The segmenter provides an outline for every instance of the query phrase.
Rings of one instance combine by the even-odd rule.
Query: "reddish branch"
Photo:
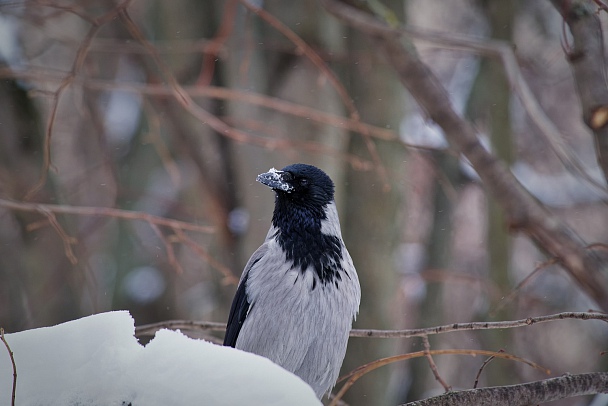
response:
[[[130,220],[139,220],[147,222],[164,244],[169,261],[178,273],[182,270],[175,256],[172,243],[179,242],[187,246],[223,275],[225,284],[236,284],[238,280],[229,269],[214,258],[202,247],[191,238],[183,231],[190,231],[202,233],[212,233],[214,228],[207,226],[202,226],[180,221],[152,215],[147,213],[123,210],[114,208],[100,207],[65,206],[61,205],[43,204],[14,201],[0,198],[0,207],[18,211],[37,212],[46,216],[50,224],[60,236],[64,244],[65,254],[74,265],[77,261],[71,246],[78,242],[65,232],[55,217],[56,214],[68,214],[86,216],[109,217]],[[158,226],[168,227],[173,234],[167,238]]]
[[[469,159],[488,191],[502,207],[510,228],[524,233],[551,257],[556,259],[569,273],[583,291],[597,303],[603,310],[608,311],[608,279],[606,275],[607,265],[594,251],[586,249],[586,244],[578,235],[536,201],[516,180],[505,164],[483,147],[473,126],[456,113],[449,100],[448,94],[438,79],[411,49],[405,47],[401,42],[401,32],[380,25],[375,18],[346,4],[336,0],[322,0],[323,4],[335,15],[368,35],[375,43],[379,51],[382,51],[402,82],[426,113],[429,118],[441,127],[451,145]]]
[[[204,233],[210,233],[214,231],[213,227],[198,225],[186,222],[157,216],[142,212],[131,211],[105,207],[64,206],[64,205],[43,204],[14,201],[0,198],[0,206],[9,209],[17,211],[38,212],[46,215],[46,213],[63,214],[70,214],[88,216],[98,216],[111,217],[132,220],[141,220],[156,225],[169,227],[172,229],[186,230]]]
[[[312,152],[316,152],[327,151],[326,147],[319,144],[309,143],[296,143],[290,140],[270,139],[254,135],[228,125],[225,121],[213,114],[203,108],[193,100],[191,96],[177,80],[167,65],[162,58],[158,50],[143,34],[139,28],[131,18],[127,9],[120,10],[119,17],[134,39],[136,39],[147,51],[169,85],[172,95],[182,108],[194,117],[210,127],[218,133],[238,143],[247,143],[260,146],[272,150],[292,147],[295,145],[305,150]],[[356,166],[363,162],[354,157],[342,154],[347,161]],[[364,127],[359,131],[364,131]]]
[[[51,139],[58,110],[61,97],[63,93],[72,83],[81,69],[87,57],[91,43],[97,34],[104,25],[110,22],[125,8],[129,5],[132,0],[124,0],[110,11],[101,16],[96,18],[85,15],[75,8],[48,3],[41,1],[37,5],[48,7],[56,8],[71,12],[87,21],[91,26],[80,45],[77,51],[69,74],[65,76],[60,84],[52,94],[52,101],[48,119],[45,130],[44,146],[43,151],[43,164],[41,174],[39,180],[27,194],[24,200],[29,200],[45,185],[51,165]]]
[[[364,127],[360,121],[360,115],[356,106],[348,92],[338,78],[328,66],[318,53],[313,50],[310,45],[284,24],[269,13],[246,0],[240,0],[240,3],[249,10],[257,15],[292,42],[319,70],[335,89],[346,108],[350,117],[358,126],[358,132],[362,135],[380,177],[384,184],[385,189],[390,188],[387,171],[380,159],[375,145],[369,135],[368,130]]]
[[[346,380],[345,383],[333,399],[329,406],[335,406],[349,388],[360,378],[364,375],[378,368],[394,363],[421,357],[436,355],[459,355],[482,356],[490,356],[523,363],[549,375],[550,371],[535,363],[526,359],[513,355],[502,352],[497,352],[482,350],[456,349],[447,349],[445,350],[427,350],[393,356],[376,360],[363,365],[355,369],[345,376],[341,377],[338,382]]]
[[[362,122],[285,100],[250,91],[211,86],[181,86],[190,97],[205,97],[226,100],[233,102],[247,103],[282,113],[354,132],[358,132],[362,129],[372,137],[389,141],[401,142],[396,131]],[[166,85],[160,84],[124,82],[119,82],[108,80],[79,77],[76,81],[84,87],[89,89],[113,91],[118,90],[151,96],[171,96],[175,91]],[[0,67],[0,78],[13,78],[27,80],[31,82],[42,81],[56,81],[61,82],[65,73],[57,74],[57,70],[49,71],[32,67],[16,71]]]

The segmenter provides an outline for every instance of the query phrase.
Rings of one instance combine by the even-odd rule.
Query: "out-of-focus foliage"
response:
[[[294,162],[307,162],[322,167],[334,178],[345,239],[362,279],[363,297],[357,328],[410,328],[479,320],[503,320],[566,311],[584,311],[595,306],[557,265],[537,266],[547,259],[525,238],[511,235],[471,169],[448,149],[439,131],[429,123],[369,41],[331,17],[316,2],[252,1],[266,12],[255,14],[245,0],[35,1],[0,2],[0,268],[0,326],[10,332],[52,324],[111,309],[129,309],[139,324],[174,319],[224,321],[242,267],[266,235],[272,212],[273,194],[254,181],[257,173]],[[419,54],[446,86],[458,111],[473,121],[496,154],[508,162],[522,184],[590,243],[608,241],[608,217],[602,193],[575,174],[567,172],[503,76],[501,65],[473,52],[416,41]],[[599,175],[591,137],[583,125],[572,78],[560,43],[563,39],[562,20],[548,2],[397,0],[383,2],[405,23],[446,33],[513,41],[524,77],[549,118],[559,127],[566,150],[587,165],[591,176]],[[432,348],[502,349],[544,365],[558,375],[606,368],[600,355],[608,332],[599,322],[570,321],[495,333],[459,333],[431,338]],[[349,405],[392,404],[440,391],[424,358],[383,368],[362,378],[346,395]],[[343,372],[378,358],[423,348],[420,340],[376,340],[352,338]],[[434,359],[444,380],[456,388],[471,388],[483,359],[447,356]],[[505,384],[544,378],[537,370],[496,359],[485,368],[479,385]],[[154,223],[147,214],[205,227],[182,230],[183,223]],[[519,289],[514,288],[534,271],[534,276]],[[53,204],[37,208],[29,203]]]

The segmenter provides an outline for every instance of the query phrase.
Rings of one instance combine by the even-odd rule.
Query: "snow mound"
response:
[[[16,404],[22,406],[59,406],[74,405],[85,406],[102,405],[106,406],[207,405],[321,405],[310,387],[297,377],[262,357],[241,351],[190,338],[177,331],[160,330],[146,347],[139,344],[134,336],[134,321],[126,310],[99,314],[54,326],[4,335],[14,354],[17,371]],[[10,405],[13,377],[12,365],[6,348],[0,344],[0,405]]]

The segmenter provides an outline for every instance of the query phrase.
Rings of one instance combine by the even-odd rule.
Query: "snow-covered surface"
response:
[[[158,331],[152,341],[145,346],[140,345],[134,336],[134,321],[127,311],[119,311],[94,315],[59,325],[4,335],[14,354],[17,370],[17,383],[16,404],[22,406],[37,405],[88,405],[149,406],[164,405],[321,405],[310,387],[297,377],[264,358],[234,349],[187,337],[179,332],[167,330]],[[6,348],[0,344],[0,405],[10,405],[13,376],[12,366]]]

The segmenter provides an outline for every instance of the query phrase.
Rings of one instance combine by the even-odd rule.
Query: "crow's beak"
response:
[[[294,188],[293,185],[288,182],[288,178],[292,176],[287,172],[281,171],[271,168],[268,173],[263,173],[257,176],[256,180],[261,183],[275,190],[280,190],[288,193],[292,192]]]

